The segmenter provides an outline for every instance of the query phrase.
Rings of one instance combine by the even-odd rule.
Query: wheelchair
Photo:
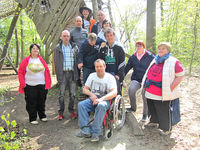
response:
[[[121,95],[117,95],[114,99],[110,101],[109,108],[106,113],[104,117],[103,127],[103,135],[105,139],[109,139],[113,135],[113,131],[114,129],[118,130],[122,128],[124,126],[126,114],[125,111],[125,103],[123,97]]]

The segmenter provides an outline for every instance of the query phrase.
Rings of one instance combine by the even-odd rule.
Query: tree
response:
[[[156,36],[156,0],[147,0],[147,18],[146,33],[146,45],[147,49],[154,53],[155,55],[156,51],[156,38],[155,40]]]
[[[15,29],[15,33],[16,47],[16,60],[15,67],[18,67],[19,63],[19,44],[18,35],[17,28]]]
[[[2,55],[1,54],[0,70],[1,70],[3,66],[4,60],[6,57],[10,42],[10,41],[12,37],[13,32],[15,27],[20,13],[22,9],[22,5],[20,4],[19,4],[16,11],[15,16],[14,16],[10,26],[6,41],[5,42],[5,46],[4,44]]]

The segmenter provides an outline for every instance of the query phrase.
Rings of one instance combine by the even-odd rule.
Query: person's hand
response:
[[[79,63],[81,64],[78,64],[78,68],[81,69],[83,67],[83,63]]]
[[[99,98],[94,94],[93,93],[90,97],[90,98],[93,102],[97,99]]]
[[[99,103],[98,99],[96,99],[93,101],[93,105],[97,105]]]
[[[118,80],[121,78],[117,75],[114,76],[118,79],[116,80]]]
[[[103,43],[102,41],[101,46],[103,49],[106,45],[106,43],[104,42]]]

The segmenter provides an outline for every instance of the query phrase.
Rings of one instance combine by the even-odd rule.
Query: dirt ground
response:
[[[47,123],[39,121],[39,125],[31,125],[28,121],[28,115],[25,109],[25,104],[24,95],[17,93],[18,85],[19,85],[17,75],[14,75],[14,72],[10,70],[4,70],[0,72],[0,89],[10,89],[5,95],[5,97],[0,97],[0,102],[7,100],[13,99],[13,101],[0,106],[0,115],[10,113],[11,115],[11,120],[14,119],[19,125],[21,129],[27,129],[27,136],[31,137],[31,140],[25,144],[31,146],[33,150],[171,150],[200,150],[200,81],[200,77],[192,77],[186,76],[181,84],[182,95],[180,99],[181,105],[181,122],[173,128],[172,134],[169,136],[160,136],[156,129],[146,129],[142,126],[145,136],[134,136],[130,126],[126,123],[122,129],[118,131],[114,131],[113,136],[108,140],[101,141],[97,143],[92,143],[88,140],[75,137],[75,135],[79,132],[78,121],[70,119],[70,115],[67,111],[68,98],[66,97],[65,119],[61,121],[57,121],[57,113],[58,91],[55,89],[49,92],[46,104],[46,112],[48,119]],[[137,99],[138,109],[134,114],[139,123],[142,116],[142,102],[141,97],[138,92],[138,101]],[[124,91],[124,98],[126,102],[126,105],[128,105],[127,91]],[[130,74],[126,79],[126,84],[130,83]],[[56,81],[55,76],[51,76],[55,85]]]

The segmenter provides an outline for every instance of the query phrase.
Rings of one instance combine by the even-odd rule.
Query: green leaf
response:
[[[25,128],[24,130],[23,128],[24,134],[27,134],[27,130]]]
[[[15,127],[16,127],[17,124],[15,120],[14,119],[11,123],[12,126]]]
[[[1,118],[2,120],[6,120],[5,115],[2,115]]]
[[[12,131],[10,135],[12,140],[13,139],[14,139],[16,135],[15,131]]]
[[[7,116],[7,119],[10,118],[10,114],[8,112]]]
[[[3,132],[5,131],[3,127],[1,125],[0,127],[0,131]]]

